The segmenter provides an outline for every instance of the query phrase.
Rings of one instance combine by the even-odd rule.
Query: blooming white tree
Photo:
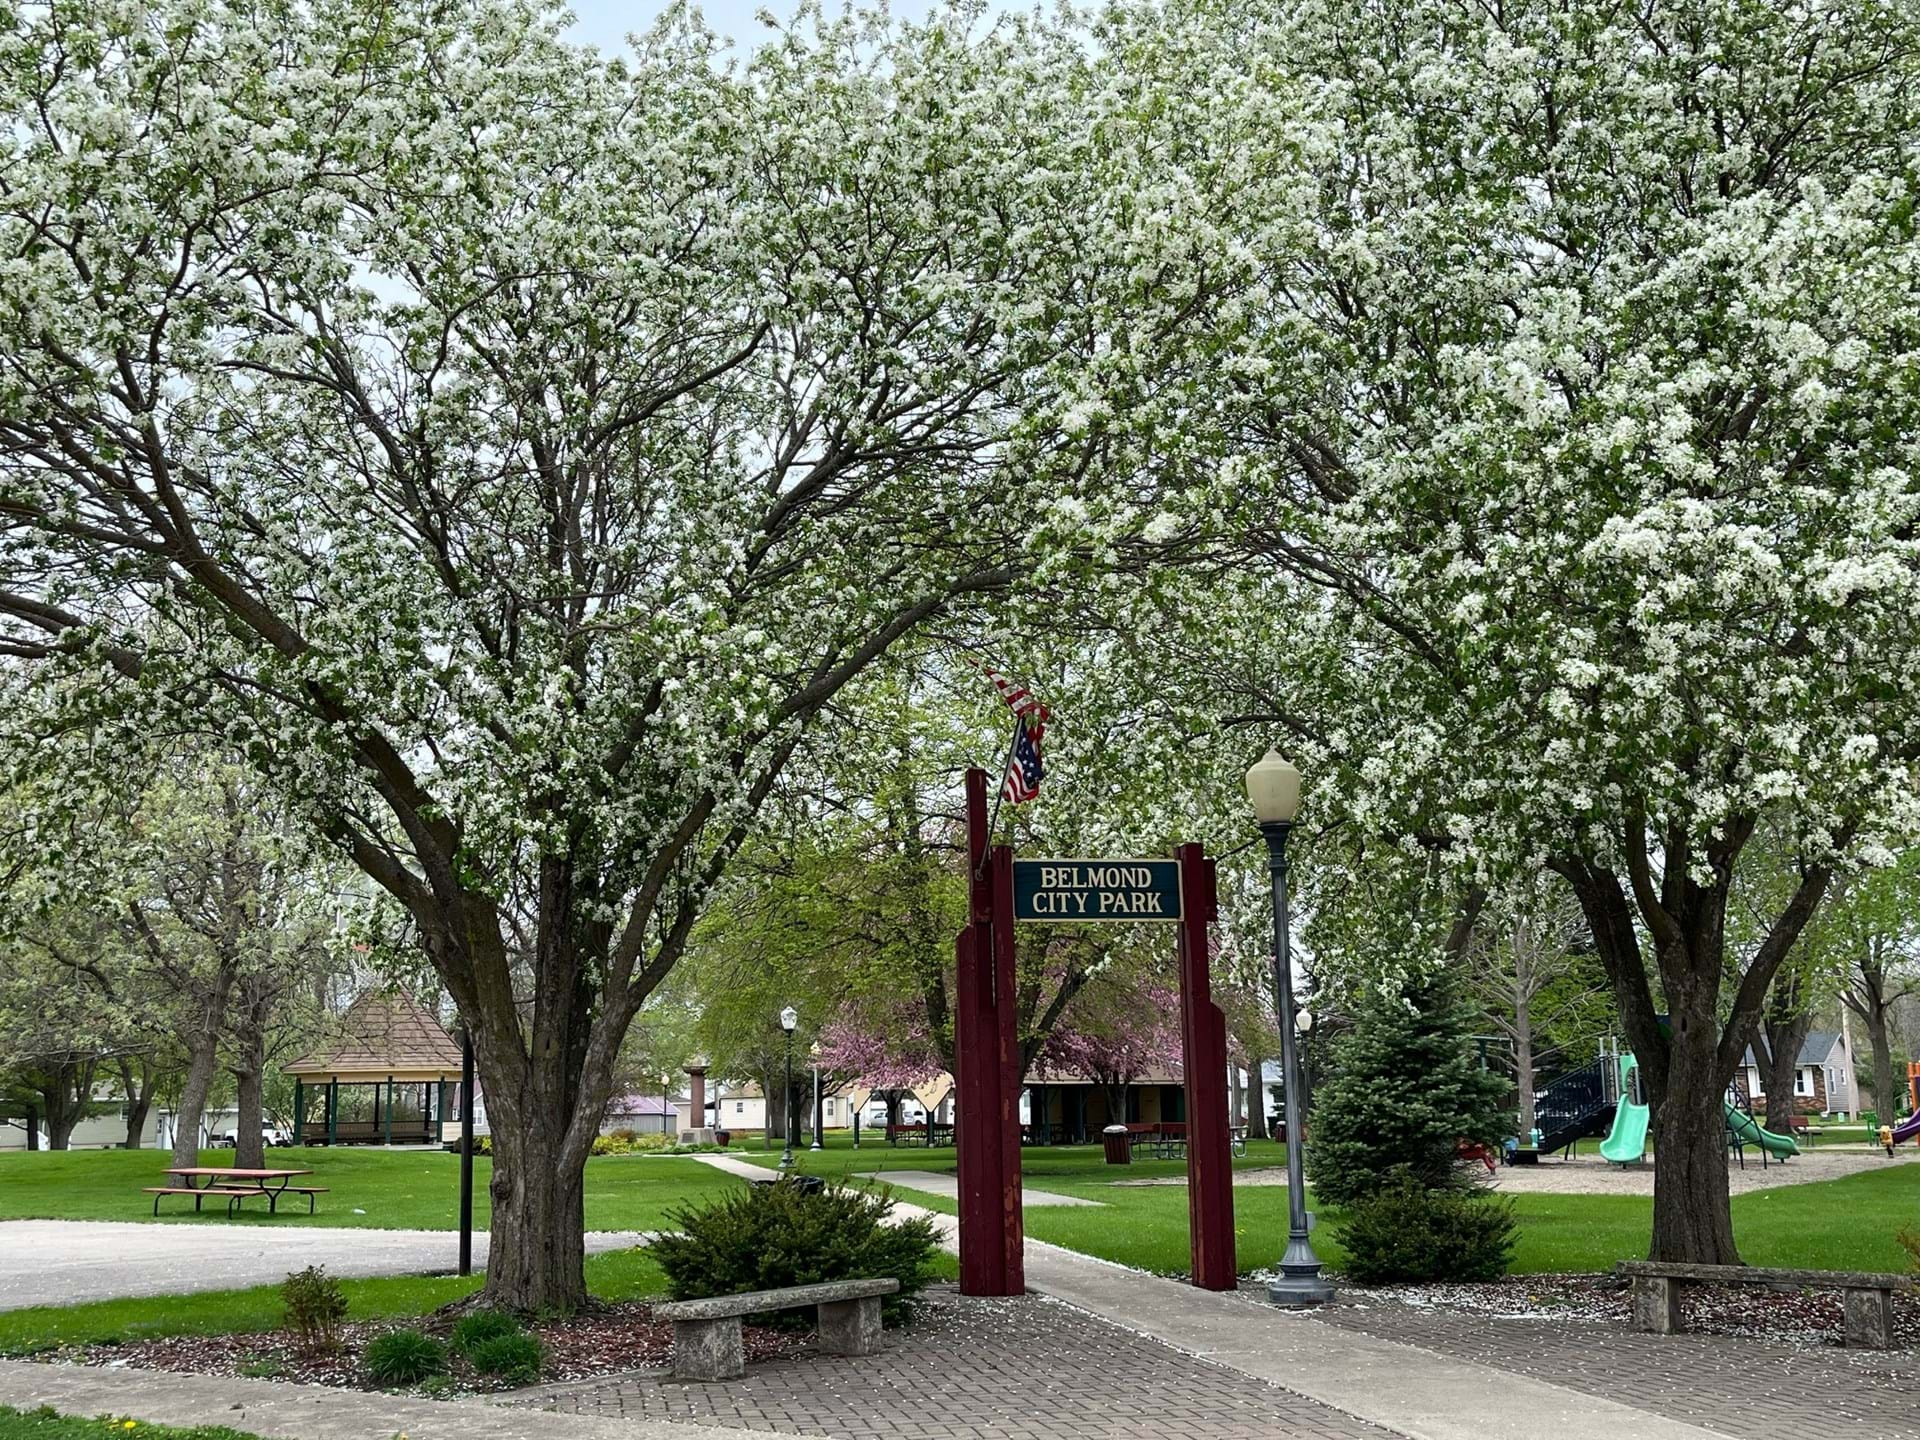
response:
[[[1221,59],[1239,74],[1314,77],[1340,138],[1319,158],[1321,224],[1311,245],[1270,251],[1268,302],[1221,376],[1240,411],[1220,492],[1274,579],[1261,603],[1302,607],[1341,664],[1282,689],[1272,718],[1305,736],[1333,773],[1314,803],[1360,829],[1452,856],[1492,882],[1549,866],[1576,892],[1655,1108],[1659,1155],[1652,1251],[1657,1258],[1734,1262],[1720,1104],[1777,971],[1843,863],[1879,861],[1920,822],[1920,482],[1920,270],[1912,182],[1920,16],[1911,6],[1675,0],[1642,4],[1305,0],[1220,13]],[[1744,848],[1764,824],[1804,863],[1751,945],[1729,945],[1727,901]],[[1257,641],[1259,610],[1245,596],[1222,607],[1225,628]]]
[[[1154,126],[1186,122],[1105,87],[1071,36],[1013,21],[982,34],[964,12],[912,29],[812,17],[740,63],[678,8],[625,59],[605,60],[561,42],[559,14],[519,0],[323,0],[296,8],[175,0],[134,7],[80,1],[5,11],[0,86],[0,649],[36,666],[38,701],[9,722],[22,745],[61,726],[132,714],[147,728],[213,733],[271,778],[406,911],[474,1037],[496,1148],[488,1303],[526,1310],[581,1301],[581,1174],[628,1024],[678,958],[705,899],[824,706],[931,616],[968,617],[1030,571],[1085,574],[1153,510],[1144,486],[1108,482],[1137,441],[1184,401],[1161,378],[1183,370],[1221,275],[1195,262],[1194,184],[1142,178]]]

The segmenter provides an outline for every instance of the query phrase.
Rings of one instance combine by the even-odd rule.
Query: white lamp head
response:
[[[1246,773],[1246,790],[1257,820],[1262,824],[1291,824],[1297,816],[1301,789],[1301,771],[1270,748],[1265,756]]]
[[[797,1025],[798,1016],[797,1011],[790,1006],[783,1009],[780,1013],[780,1021],[782,1029],[789,1033],[793,1032]]]
[[[1300,1009],[1295,1016],[1295,1026],[1299,1033],[1305,1034],[1311,1031],[1314,1023],[1314,1017],[1311,1011],[1306,1009]]]

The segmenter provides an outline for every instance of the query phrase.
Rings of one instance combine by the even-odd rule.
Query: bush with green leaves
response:
[[[339,1327],[347,1315],[348,1303],[339,1279],[327,1274],[323,1266],[310,1266],[301,1271],[288,1274],[281,1288],[284,1311],[283,1325],[303,1351],[335,1350],[339,1344]]]
[[[380,1335],[368,1344],[363,1355],[363,1363],[369,1375],[380,1384],[415,1384],[442,1370],[446,1363],[446,1351],[439,1342],[416,1330],[402,1329]]]
[[[532,1335],[517,1332],[497,1335],[472,1343],[466,1350],[468,1361],[478,1373],[494,1377],[509,1385],[531,1384],[538,1379],[544,1358],[544,1349],[539,1339]]]
[[[835,1184],[810,1194],[791,1176],[775,1182],[749,1185],[706,1204],[668,1213],[668,1222],[677,1232],[658,1237],[647,1251],[665,1273],[671,1298],[682,1300],[854,1278],[894,1278],[900,1282],[900,1293],[886,1301],[887,1318],[898,1318],[903,1305],[930,1282],[939,1242],[932,1222],[923,1217],[892,1224],[893,1199],[887,1192]],[[790,1311],[782,1322],[807,1323],[808,1316]]]
[[[1370,991],[1356,1008],[1354,1029],[1339,1041],[1328,1076],[1318,1088],[1307,1134],[1307,1170],[1316,1195],[1323,1203],[1346,1205],[1362,1200],[1407,1172],[1427,1188],[1463,1188],[1471,1178],[1456,1154],[1462,1140],[1495,1146],[1513,1125],[1506,1106],[1508,1082],[1482,1066],[1472,1038],[1477,1018],[1448,966],[1423,967],[1385,991]]]
[[[1909,1258],[1909,1268],[1913,1274],[1920,1277],[1920,1230],[1909,1226],[1901,1229],[1896,1236],[1896,1241],[1907,1254]]]
[[[487,1340],[521,1333],[522,1326],[515,1317],[503,1311],[488,1309],[478,1309],[462,1317],[453,1328],[451,1337],[454,1348],[462,1353],[470,1353],[475,1345]]]
[[[1516,1225],[1511,1203],[1482,1190],[1427,1186],[1411,1173],[1402,1173],[1348,1210],[1337,1227],[1339,1241],[1347,1253],[1344,1274],[1360,1285],[1441,1281],[1489,1281],[1504,1276],[1510,1263]]]

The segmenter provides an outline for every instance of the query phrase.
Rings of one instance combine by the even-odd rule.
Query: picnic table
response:
[[[314,1212],[317,1194],[326,1193],[326,1187],[296,1186],[291,1181],[315,1173],[309,1169],[258,1169],[195,1166],[191,1167],[169,1167],[162,1172],[171,1178],[169,1184],[158,1187],[144,1187],[142,1192],[154,1195],[154,1213],[157,1217],[161,1196],[172,1194],[195,1196],[195,1212],[201,1211],[205,1197],[214,1196],[226,1201],[230,1219],[243,1199],[264,1196],[269,1200],[270,1214],[277,1213],[278,1199],[290,1193],[308,1197],[310,1215]]]

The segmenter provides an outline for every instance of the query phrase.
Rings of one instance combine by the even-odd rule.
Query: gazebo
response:
[[[295,1128],[296,1144],[439,1144],[441,1124],[459,1110],[448,1106],[450,1084],[457,1099],[462,1067],[461,1050],[424,1006],[399,992],[370,990],[358,996],[341,1019],[342,1039],[287,1065],[283,1071],[295,1078]],[[324,1098],[320,1118],[309,1121],[310,1101],[316,1094]]]

